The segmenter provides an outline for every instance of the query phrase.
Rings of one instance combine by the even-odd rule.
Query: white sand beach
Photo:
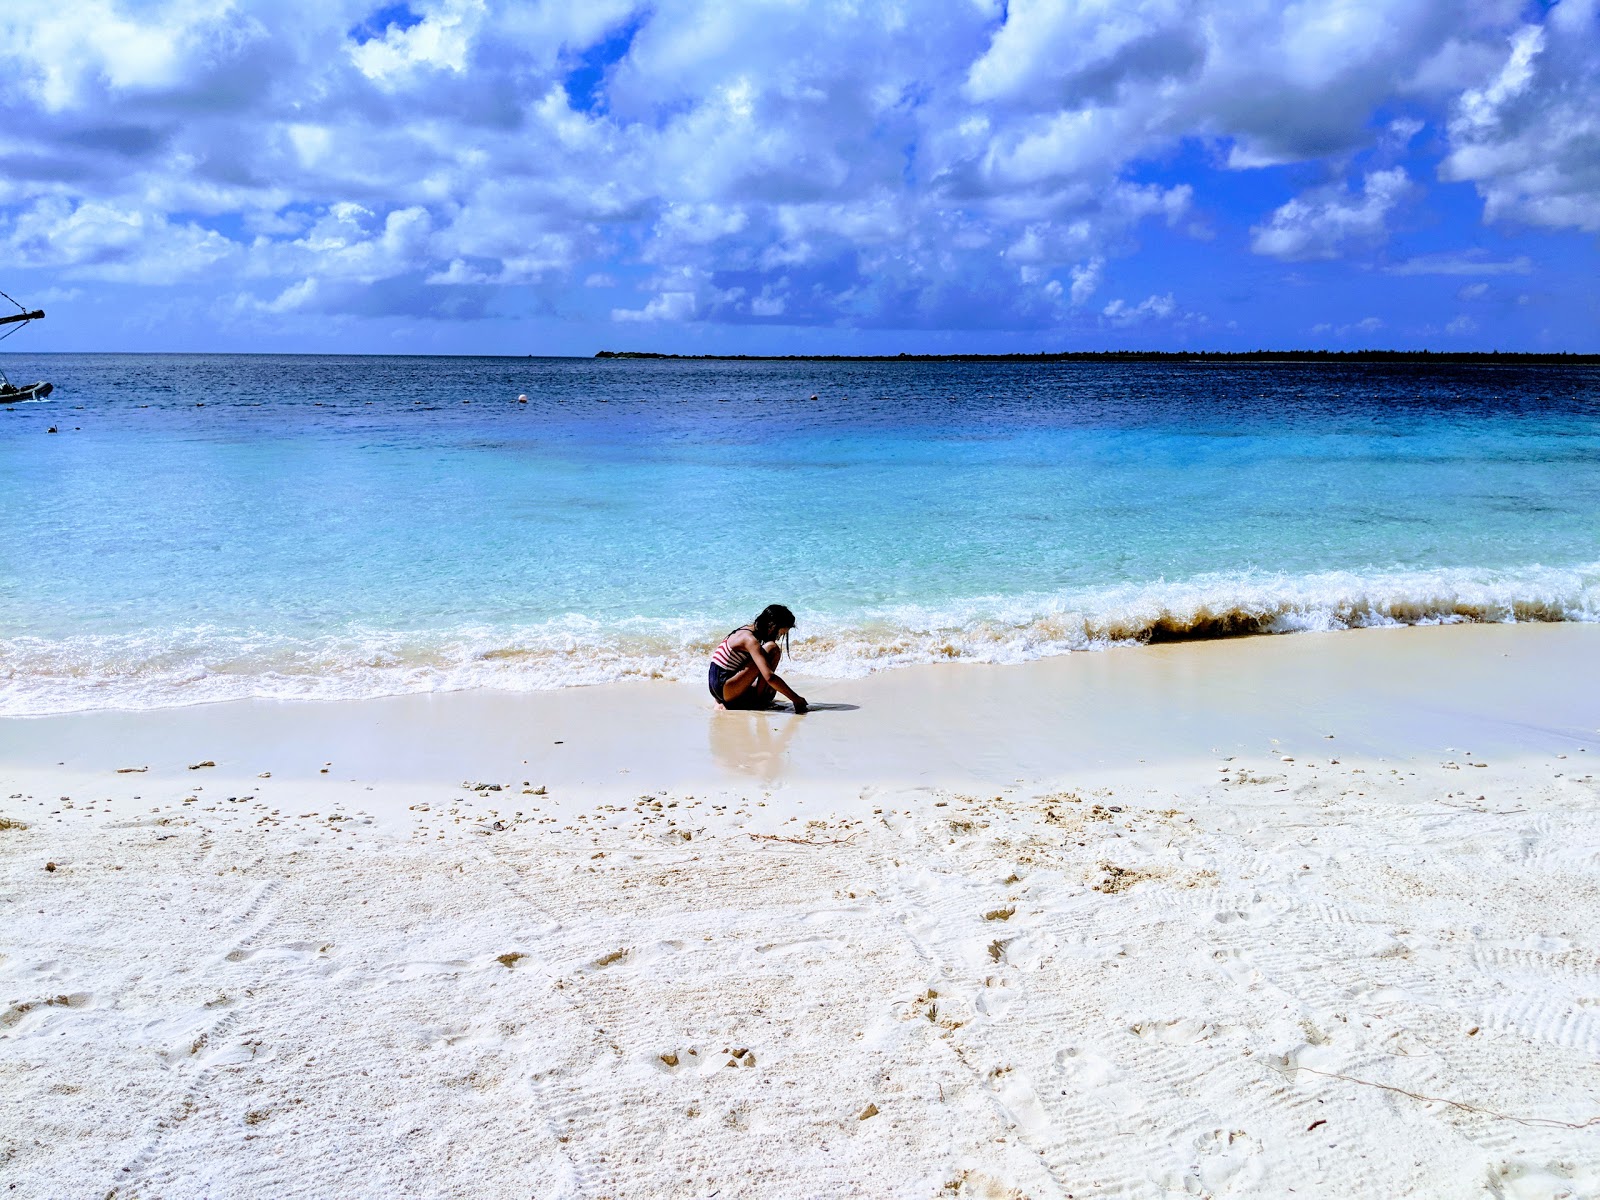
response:
[[[1378,630],[1108,651],[1009,667],[938,666],[800,686],[825,709],[812,715],[715,713],[702,689],[666,682],[519,695],[478,692],[340,703],[256,702],[4,721],[0,731],[0,1180],[7,1196],[914,1197],[1580,1197],[1600,1195],[1600,726],[1600,627],[1553,624]]]

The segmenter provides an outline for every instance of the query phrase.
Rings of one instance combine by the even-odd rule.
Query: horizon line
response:
[[[420,354],[338,351],[147,350],[66,350],[0,351],[0,356],[43,357],[71,356],[210,357],[352,358],[479,359],[592,361],[632,360],[814,362],[1035,362],[1154,361],[1251,362],[1268,361],[1491,362],[1545,362],[1572,365],[1600,365],[1600,351],[1405,350],[1366,348],[1341,350],[1305,349],[1208,350],[1090,350],[864,354],[830,353],[759,354],[749,353],[691,353],[603,349],[589,354],[443,353]]]

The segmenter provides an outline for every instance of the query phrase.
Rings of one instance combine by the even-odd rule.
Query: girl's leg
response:
[[[724,682],[722,690],[724,706],[728,708],[768,708],[776,694],[775,690],[762,679],[756,667],[752,662]],[[781,646],[775,642],[769,642],[762,645],[770,668],[775,670],[782,657]]]

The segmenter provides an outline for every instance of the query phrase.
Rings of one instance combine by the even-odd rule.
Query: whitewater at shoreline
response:
[[[715,713],[700,688],[662,681],[523,695],[482,692],[317,705],[270,701],[0,720],[0,1160],[15,1195],[898,1196],[1015,1197],[1225,1195],[1581,1197],[1600,1190],[1592,1065],[1600,1052],[1597,888],[1600,629],[1585,625],[1472,625],[1159,646],[1004,667],[949,665],[804,684],[816,715]]]
[[[230,630],[213,626],[147,630],[136,635],[79,633],[55,639],[27,636],[0,637],[0,716],[44,715],[107,709],[150,709],[251,698],[343,700],[485,688],[518,692],[592,686],[628,680],[695,680],[723,629],[708,617],[617,620],[571,615],[531,628],[472,626],[434,631],[358,629],[322,635]],[[798,668],[821,679],[852,679],[895,668],[945,662],[1015,664],[1075,653],[1150,644],[1278,634],[1466,623],[1600,623],[1600,562],[1574,567],[1529,567],[1517,570],[1440,569],[1404,572],[1327,572],[1298,578],[1245,572],[1048,596],[976,599],[954,607],[900,605],[846,617],[809,613],[793,644]]]

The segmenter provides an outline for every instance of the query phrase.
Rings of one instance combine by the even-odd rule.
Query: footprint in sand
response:
[[[1099,1088],[1121,1079],[1124,1073],[1114,1062],[1094,1052],[1075,1047],[1069,1047],[1057,1052],[1054,1063],[1072,1083],[1084,1090]]]
[[[974,1005],[978,1012],[995,1019],[1003,1018],[1016,1002],[1018,998],[1018,989],[1012,987],[999,978],[995,978],[976,994]]]
[[[1047,1133],[1051,1127],[1051,1122],[1029,1077],[1008,1067],[991,1071],[985,1082],[1012,1123],[1027,1136],[1037,1138]]]
[[[1219,1030],[1208,1022],[1195,1019],[1174,1019],[1170,1020],[1148,1020],[1135,1023],[1130,1026],[1130,1031],[1145,1041],[1170,1045],[1190,1045],[1206,1040]]]
[[[1252,955],[1247,951],[1232,949],[1203,949],[1198,953],[1203,965],[1213,966],[1236,985],[1248,990],[1253,990],[1265,982],[1266,976],[1256,964]]]
[[[590,961],[586,967],[580,968],[585,974],[624,964],[638,966],[651,963],[682,950],[684,943],[678,940],[665,940],[641,947],[624,947],[604,953]]]
[[[196,1064],[199,1069],[209,1069],[226,1066],[236,1066],[248,1063],[263,1063],[276,1057],[275,1052],[260,1039],[246,1039],[237,1041],[223,1041],[208,1053],[197,1055]]]
[[[1058,1091],[1074,1093],[1123,1118],[1132,1116],[1146,1109],[1146,1093],[1143,1089],[1128,1086],[1124,1070],[1110,1059],[1082,1047],[1070,1047],[1057,1052],[1053,1061],[1060,1074]]]
[[[1491,1166],[1489,1185],[1491,1194],[1498,1198],[1572,1197],[1600,1195],[1600,1166],[1582,1165],[1571,1161],[1536,1164],[1528,1162],[1507,1161]]]
[[[1176,1177],[1170,1175],[1157,1181],[1166,1190],[1211,1196],[1227,1194],[1253,1194],[1261,1173],[1259,1160],[1263,1147],[1257,1139],[1244,1130],[1211,1130],[1196,1137],[1193,1146],[1194,1160],[1187,1171]]]
[[[29,1017],[34,1015],[37,1024],[39,1018],[67,1010],[82,1009],[93,1005],[93,995],[87,991],[46,997],[33,1001],[15,1003],[0,1013],[0,1028],[9,1029],[16,1027]]]

